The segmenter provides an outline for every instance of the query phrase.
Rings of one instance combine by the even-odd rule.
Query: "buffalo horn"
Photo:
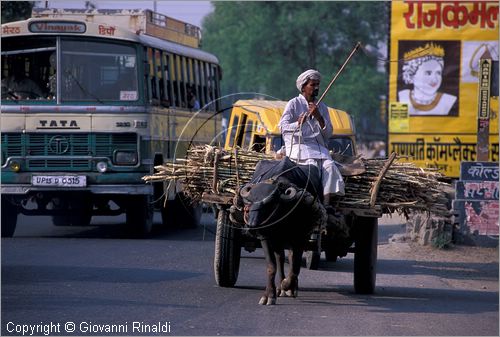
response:
[[[297,192],[296,188],[292,187],[288,187],[282,195],[281,194],[281,199],[286,201],[294,199],[297,194]]]
[[[240,196],[244,198],[247,198],[249,195],[251,188],[252,190],[252,185],[250,184],[248,184],[241,188],[240,192]]]

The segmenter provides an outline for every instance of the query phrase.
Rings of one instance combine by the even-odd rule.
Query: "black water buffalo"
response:
[[[303,252],[313,230],[318,231],[326,223],[327,217],[326,211],[321,202],[322,187],[318,169],[314,166],[299,166],[292,162],[287,157],[280,161],[261,161],[257,166],[252,181],[241,188],[232,208],[231,217],[234,222],[242,222],[236,219],[238,215],[243,217],[244,228],[250,235],[254,235],[260,240],[265,256],[267,264],[267,285],[264,293],[258,304],[275,305],[277,295],[282,296],[286,295],[296,297],[298,289],[298,276],[300,272]],[[288,249],[290,269],[286,278],[284,271],[284,249]],[[278,271],[279,284],[277,289],[274,280]]]

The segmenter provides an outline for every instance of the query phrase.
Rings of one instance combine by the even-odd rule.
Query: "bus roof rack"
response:
[[[32,18],[49,18],[72,19],[83,20],[89,22],[101,23],[109,25],[115,25],[123,28],[127,28],[138,34],[143,34],[174,42],[184,45],[196,48],[200,47],[201,33],[201,29],[196,26],[147,9],[94,9],[90,10],[84,9],[75,9],[33,8],[32,13]]]

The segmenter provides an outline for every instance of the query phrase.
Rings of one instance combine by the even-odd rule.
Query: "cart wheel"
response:
[[[317,270],[319,266],[320,258],[320,252],[316,251],[307,251],[305,252],[306,262],[306,267],[311,270]]]
[[[222,209],[218,212],[215,244],[214,267],[215,280],[217,284],[222,287],[234,287],[238,277],[241,254],[241,249],[239,237],[240,234],[238,229],[233,226],[229,219],[229,215],[227,210]]]
[[[358,217],[355,221],[356,230],[355,235],[354,274],[354,289],[356,294],[373,294],[375,290],[376,278],[377,247],[378,239],[378,219],[369,217]]]

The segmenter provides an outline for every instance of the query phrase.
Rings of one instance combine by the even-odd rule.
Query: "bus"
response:
[[[135,236],[141,237],[151,232],[154,210],[160,210],[165,225],[171,222],[175,214],[186,221],[196,224],[201,213],[192,211],[194,207],[186,202],[178,185],[166,190],[162,184],[146,184],[142,178],[154,172],[154,167],[174,158],[182,158],[192,143],[209,143],[221,133],[221,120],[217,113],[219,106],[221,71],[217,57],[200,48],[200,28],[149,10],[94,10],[42,9],[34,8],[30,19],[2,24],[1,48],[1,206],[2,238],[14,235],[19,213],[29,216],[50,215],[55,225],[90,225],[92,216],[126,214],[126,227]]]

